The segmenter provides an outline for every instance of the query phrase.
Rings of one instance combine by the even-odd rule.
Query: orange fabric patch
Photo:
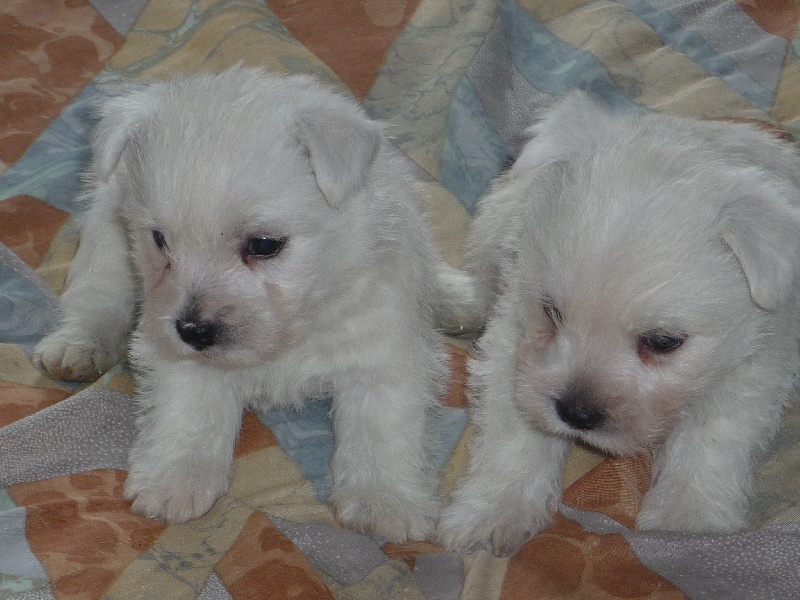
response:
[[[235,451],[235,457],[240,457],[262,449],[277,446],[277,440],[272,432],[263,424],[255,413],[247,411],[243,417],[239,439]]]
[[[123,39],[96,11],[87,0],[14,0],[4,2],[0,22],[2,41],[0,45],[0,80],[2,87],[0,93],[0,160],[10,164],[19,159],[30,145],[72,99],[101,69],[107,60],[121,47]]]
[[[389,558],[403,560],[412,572],[413,571],[416,557],[429,554],[441,554],[446,552],[443,548],[431,542],[419,541],[401,544],[391,543],[387,543],[382,546],[382,550]]]
[[[450,378],[450,384],[447,397],[443,400],[447,406],[458,408],[468,408],[467,385],[468,378],[467,363],[469,356],[467,351],[454,345],[447,345],[450,352],[450,365],[451,369]]]
[[[18,195],[0,202],[0,241],[12,250],[29,266],[34,269],[39,266],[51,243],[63,225],[69,218],[68,214],[52,206],[33,197],[25,195]]]
[[[652,461],[649,457],[639,456],[628,459],[607,459],[579,479],[564,492],[563,501],[576,509],[601,512],[616,520],[629,528],[633,528],[644,496],[649,488]]]
[[[764,30],[774,35],[779,36],[791,41],[795,30],[800,22],[800,8],[795,0],[739,0],[738,3],[742,9],[746,13]]]
[[[277,530],[264,513],[255,512],[249,519],[233,546],[216,566],[216,571],[235,600],[262,598],[310,600],[333,600],[332,595],[301,551],[287,538]]]
[[[557,514],[552,525],[525,544],[515,556],[510,559],[503,589],[503,597],[528,597],[538,599],[611,597],[669,599],[685,598],[679,589],[642,565],[624,538],[619,534],[598,535],[586,531],[577,523]],[[628,459],[607,459],[573,484],[565,491],[563,499],[565,503],[577,509],[602,512],[632,529],[643,497],[649,487],[651,460],[645,456]]]
[[[123,471],[103,470],[15,485],[8,488],[8,493],[18,506],[24,506],[27,512],[26,535],[30,547],[47,571],[58,600],[101,599],[108,587],[129,564],[150,547],[168,525],[133,514],[129,511],[130,503],[122,498],[122,487],[127,474]]]
[[[68,397],[70,393],[62,390],[38,388],[0,381],[0,405],[2,409],[0,413],[0,427],[6,426],[18,420],[35,413]]]
[[[553,525],[524,545],[517,554],[510,559],[502,590],[502,598],[534,598],[538,600],[562,598],[643,598],[667,600],[684,598],[683,594],[670,583],[642,565],[622,536],[615,534],[601,536],[587,532],[575,523],[558,514]]]
[[[357,98],[363,99],[373,85],[388,49],[396,37],[401,32],[419,4],[420,0],[267,0],[268,4],[295,38],[314,53],[321,60],[345,83]]]

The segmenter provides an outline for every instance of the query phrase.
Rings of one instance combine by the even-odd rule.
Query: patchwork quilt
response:
[[[445,259],[457,266],[463,262],[463,239],[475,206],[490,181],[512,161],[524,140],[523,131],[554,98],[576,87],[589,90],[614,104],[700,117],[764,121],[800,137],[800,8],[794,0],[31,0],[4,0],[0,5],[0,600],[337,598],[343,599],[511,600],[556,598],[753,599],[800,598],[800,410],[790,410],[761,470],[750,530],[726,536],[633,531],[632,525],[649,481],[649,456],[619,461],[576,447],[566,467],[567,490],[555,522],[510,558],[497,558],[483,551],[459,556],[428,541],[397,545],[339,527],[327,503],[333,437],[327,400],[312,401],[301,411],[274,410],[246,415],[236,453],[232,488],[205,517],[175,527],[132,514],[121,493],[136,414],[133,382],[123,363],[88,386],[52,380],[30,363],[32,347],[54,324],[58,297],[77,244],[75,199],[87,154],[93,107],[104,84],[244,64],[284,72],[312,74],[362,101],[370,115],[387,123],[393,142],[414,164],[426,191],[425,208]],[[465,467],[471,433],[463,384],[470,341],[452,340],[452,385],[439,413],[443,424],[437,459],[445,499]]]

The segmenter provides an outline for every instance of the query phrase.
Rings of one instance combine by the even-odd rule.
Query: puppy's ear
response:
[[[140,124],[154,108],[156,103],[155,85],[124,84],[113,88],[106,87],[102,91],[107,95],[98,107],[99,121],[94,131],[92,142],[92,147],[97,175],[103,180],[107,180],[115,169],[129,141]]]
[[[754,302],[764,309],[774,310],[789,298],[797,276],[800,258],[800,191],[791,184],[769,184],[761,182],[758,188],[737,198],[722,208],[720,216],[723,239],[737,257],[745,274]]]
[[[359,114],[346,110],[323,110],[318,112],[308,113],[300,117],[297,126],[297,137],[308,153],[311,166],[319,188],[332,206],[338,206],[350,195],[363,185],[382,140],[382,126]]]
[[[576,89],[544,109],[542,117],[525,131],[527,142],[523,147],[510,172],[512,176],[549,164],[561,161],[566,162],[580,161],[582,157],[593,153],[596,144],[606,136],[605,128],[619,126],[613,118],[611,109],[599,99]]]

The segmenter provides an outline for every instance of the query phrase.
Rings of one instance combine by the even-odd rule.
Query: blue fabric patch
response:
[[[441,180],[443,185],[460,200],[470,213],[474,213],[478,200],[486,191],[491,182],[512,159],[511,152],[501,139],[483,111],[483,107],[469,78],[464,76],[456,88],[445,131],[445,140],[441,162]]]
[[[45,587],[47,575],[42,566],[30,549],[26,537],[26,510],[15,505],[4,489],[0,489],[0,532],[2,532],[2,543],[0,543],[0,597],[5,597],[3,592],[22,592]]]
[[[503,26],[497,30],[502,34],[514,67],[535,90],[556,97],[575,89],[581,89],[603,100],[613,107],[641,108],[617,89],[609,72],[593,54],[569,45],[555,36],[513,0],[504,0],[500,10],[500,18]],[[470,212],[474,212],[478,200],[487,190],[492,180],[516,158],[503,142],[489,119],[471,80],[466,74],[459,83],[449,112],[441,163],[441,181],[462,203]],[[513,102],[514,98],[506,98],[495,92],[498,101]]]
[[[281,448],[297,462],[304,477],[312,482],[317,496],[321,501],[326,501],[331,489],[331,480],[329,472],[329,464],[333,454],[334,446],[333,426],[329,415],[331,408],[331,399],[309,401],[301,410],[275,408],[257,412],[262,421],[275,435]]]
[[[587,51],[575,48],[553,35],[545,26],[540,24],[514,0],[504,0],[500,12],[503,23],[510,55],[514,66],[533,87],[543,92],[556,96],[562,95],[573,89],[579,88],[607,101],[611,106],[630,106],[631,100],[617,89],[610,74],[597,57]]]
[[[92,108],[101,94],[90,84],[81,93],[30,147],[24,156],[0,176],[0,199],[25,194],[38,198],[70,214],[81,212],[82,207],[75,201],[81,187],[81,172],[90,158],[89,134],[93,125]]]
[[[300,410],[276,408],[258,411],[259,417],[275,436],[281,448],[297,462],[304,477],[311,482],[320,501],[325,502],[330,494],[332,483],[329,467],[334,451],[334,433],[330,414],[332,406],[331,398],[310,401]],[[442,470],[463,432],[468,420],[467,411],[448,407],[438,407],[434,418],[437,422],[437,426],[433,428],[438,438],[433,459],[437,469]]]
[[[722,79],[734,90],[743,96],[756,107],[768,113],[772,106],[777,90],[768,90],[739,68],[731,58],[719,55],[699,34],[685,28],[669,13],[651,6],[647,2],[639,0],[620,0],[624,5],[653,29],[664,43],[686,55],[694,62],[705,69],[711,75]]]
[[[55,325],[55,311],[53,306],[32,283],[14,271],[4,266],[0,266],[0,342],[19,345],[30,352],[43,335]]]

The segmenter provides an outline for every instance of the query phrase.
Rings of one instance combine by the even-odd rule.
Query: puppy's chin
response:
[[[580,429],[566,424],[552,407],[552,403],[545,401],[538,402],[529,400],[519,402],[520,410],[530,425],[537,430],[556,436],[578,441],[605,453],[618,457],[625,458],[643,454],[650,454],[661,445],[668,436],[678,418],[676,414],[667,415],[645,414],[625,414],[618,410],[608,410],[602,423],[591,429]]]

